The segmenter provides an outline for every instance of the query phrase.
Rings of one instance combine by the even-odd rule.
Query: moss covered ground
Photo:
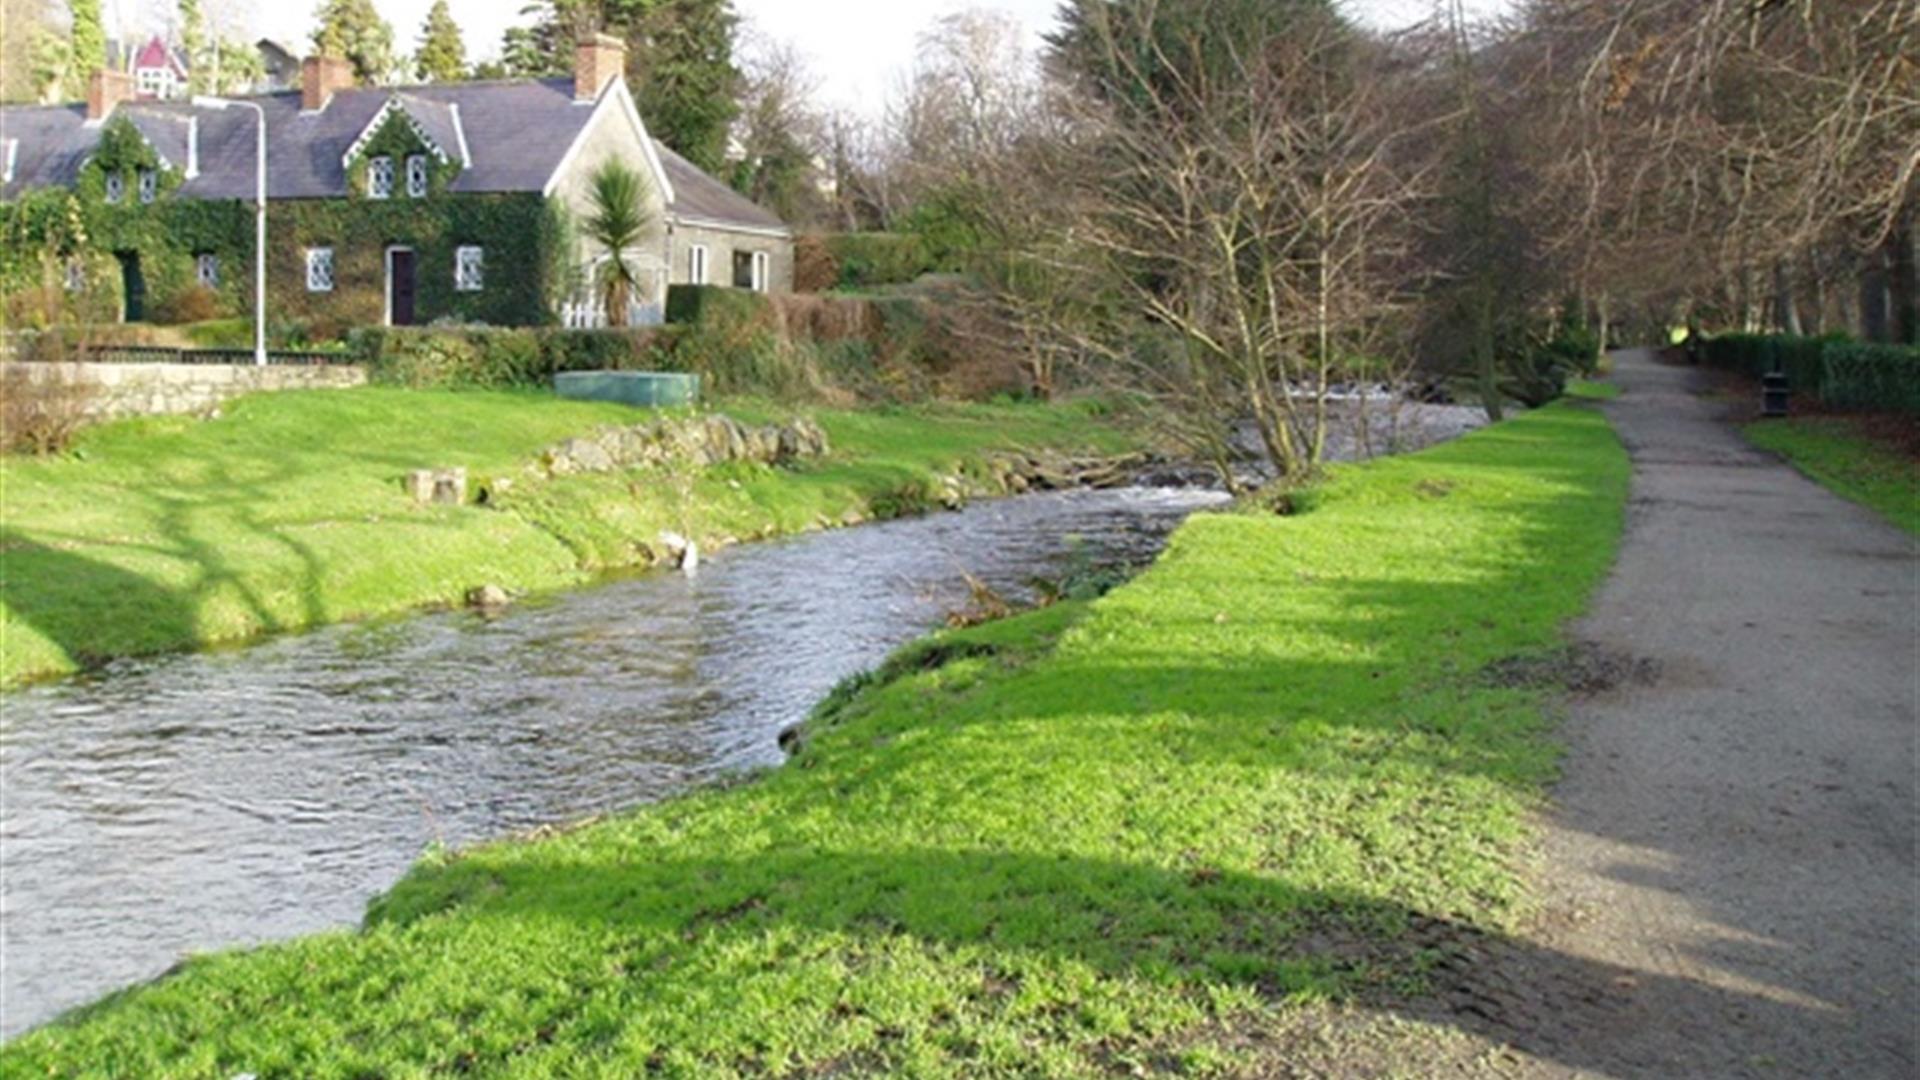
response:
[[[826,703],[790,763],[748,782],[695,793],[573,830],[431,857],[371,908],[365,927],[193,960],[175,973],[21,1037],[0,1052],[7,1075],[230,1077],[1007,1075],[1263,1074],[1258,1040],[1300,1009],[1388,988],[1418,994],[1430,954],[1393,947],[1433,919],[1499,931],[1524,908],[1515,858],[1553,762],[1550,689],[1485,677],[1493,662],[1552,649],[1612,563],[1630,467],[1598,410],[1567,402],[1420,454],[1343,469],[1293,502],[1294,514],[1211,514],[1189,521],[1153,569],[1105,597],[929,639]]]

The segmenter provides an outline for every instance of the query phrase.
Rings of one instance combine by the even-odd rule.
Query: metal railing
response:
[[[256,356],[251,348],[188,348],[136,345],[75,346],[70,358],[82,362],[117,364],[148,364],[253,365]],[[359,362],[359,358],[349,353],[315,350],[268,350],[267,361],[272,366],[310,366],[351,365]]]

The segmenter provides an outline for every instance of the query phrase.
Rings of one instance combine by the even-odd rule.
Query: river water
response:
[[[668,573],[626,578],[514,608],[494,619],[454,612],[336,628],[233,650],[120,663],[99,674],[6,696],[0,726],[0,1034],[13,1034],[121,986],[157,975],[188,953],[257,943],[358,922],[368,898],[391,885],[430,844],[460,845],[657,799],[719,775],[780,762],[776,738],[843,677],[869,667],[967,602],[969,573],[1014,596],[1035,576],[1056,576],[1072,563],[1146,561],[1185,515],[1220,498],[1204,491],[1144,488],[1047,494],[977,504],[963,511],[742,547],[709,558],[694,578]]]

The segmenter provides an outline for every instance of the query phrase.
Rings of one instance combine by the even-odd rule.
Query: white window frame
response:
[[[751,274],[752,290],[759,293],[766,293],[770,291],[771,264],[770,253],[762,251],[751,252]]]
[[[165,68],[142,68],[137,73],[137,89],[139,93],[161,98],[170,97],[173,83],[171,71]]]
[[[367,171],[367,194],[370,199],[385,200],[393,196],[395,185],[395,175],[393,157],[386,155],[378,155],[369,159]]]
[[[335,272],[334,251],[333,247],[312,247],[305,250],[306,280],[307,291],[316,293],[333,292],[335,283],[334,276]]]
[[[456,248],[456,254],[454,271],[455,289],[459,292],[479,292],[484,290],[484,248],[478,245],[463,245]]]
[[[120,171],[116,170],[107,173],[105,178],[104,201],[110,204],[117,204],[124,198],[125,190],[125,183],[124,176]]]
[[[218,256],[212,253],[200,253],[195,256],[195,273],[197,284],[208,289],[219,288],[219,263]]]
[[[144,168],[137,171],[137,182],[138,198],[141,204],[150,204],[154,202],[158,193],[158,175],[157,170]]]
[[[406,188],[408,197],[418,199],[426,197],[429,190],[429,175],[427,154],[410,154],[405,158]]]
[[[710,248],[706,245],[690,245],[689,250],[688,279],[690,285],[703,286],[711,284],[710,259]]]

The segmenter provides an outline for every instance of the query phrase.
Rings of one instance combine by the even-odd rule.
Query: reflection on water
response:
[[[709,559],[695,580],[664,574],[628,579],[514,609],[495,621],[454,613],[333,629],[234,651],[124,663],[93,677],[8,696],[0,723],[0,950],[0,1029],[9,1035],[114,988],[161,972],[185,953],[270,940],[357,921],[369,897],[392,883],[430,843],[456,845],[650,800],[720,773],[779,762],[776,733],[797,720],[840,678],[871,665],[966,601],[963,570],[1013,594],[1032,576],[1059,572],[1076,541],[1100,563],[1149,558],[1180,518],[1217,497],[1203,492],[1136,489],[1044,495],[980,504],[965,511],[737,549]]]

